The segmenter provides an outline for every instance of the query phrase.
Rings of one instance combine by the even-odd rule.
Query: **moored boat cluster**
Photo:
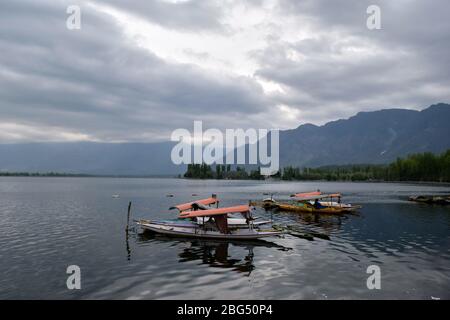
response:
[[[170,220],[146,220],[142,219],[136,222],[142,229],[171,236],[193,237],[200,238],[212,238],[238,240],[253,239],[280,235],[287,232],[277,226],[271,225],[273,220],[263,220],[252,215],[252,207],[259,204],[251,201],[248,205],[242,205],[219,208],[219,200],[215,194],[211,197],[177,205],[171,208],[178,210],[178,219]],[[342,203],[340,194],[323,194],[319,191],[304,193],[299,193],[291,196],[294,201],[282,202],[275,201],[272,197],[258,203],[265,209],[277,209],[289,211],[305,212],[319,214],[341,214],[359,210],[360,206]],[[299,232],[291,230],[287,233]]]
[[[171,208],[179,211],[178,219],[174,220],[141,220],[136,223],[142,228],[158,233],[175,236],[203,238],[213,238],[239,240],[248,239],[257,239],[259,238],[279,235],[283,232],[271,228],[265,229],[261,226],[271,223],[271,220],[261,221],[253,217],[251,212],[252,208],[248,205],[243,205],[219,208],[219,200],[214,194],[212,197],[178,205]],[[239,213],[241,217],[236,216]],[[216,207],[211,206],[216,205]]]

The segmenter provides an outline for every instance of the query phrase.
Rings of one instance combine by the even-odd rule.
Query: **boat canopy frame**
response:
[[[174,209],[178,209],[180,213],[190,210],[206,210],[208,209],[204,206],[210,206],[216,204],[216,208],[218,208],[219,204],[219,200],[215,194],[212,194],[212,196],[208,198],[204,199],[200,199],[195,201],[190,202],[177,205],[169,208],[170,210]]]
[[[301,197],[296,197],[296,199],[294,200],[300,201],[320,200],[322,199],[329,198],[340,198],[343,196],[339,193],[336,193],[332,194],[326,194],[316,195]]]
[[[240,213],[245,218],[250,230],[253,229],[253,219],[251,213],[251,207],[248,205],[239,205],[241,206],[228,207],[212,209],[204,210],[196,210],[186,211],[180,212],[179,217],[180,218],[184,219],[204,217],[208,217],[214,221],[217,227],[220,232],[225,234],[229,233],[228,221],[227,216],[232,213]],[[206,229],[208,224],[202,223],[202,228]]]

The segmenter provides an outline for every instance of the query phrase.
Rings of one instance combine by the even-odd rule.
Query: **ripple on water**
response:
[[[9,259],[0,261],[0,298],[86,298],[99,299],[112,298],[135,299],[198,299],[283,298],[287,299],[412,298],[449,297],[450,257],[450,208],[421,206],[405,201],[409,194],[431,193],[449,191],[442,187],[401,184],[303,183],[278,183],[243,181],[191,181],[171,179],[12,179],[0,180],[2,199],[0,234],[0,255]],[[133,218],[172,218],[177,214],[166,211],[173,203],[191,201],[193,192],[202,197],[215,192],[223,199],[223,205],[237,204],[264,197],[263,193],[277,191],[279,199],[294,192],[310,191],[319,188],[324,192],[343,191],[346,201],[364,204],[360,214],[340,218],[256,210],[255,214],[266,219],[272,217],[277,224],[300,226],[305,229],[329,235],[330,241],[318,239],[311,241],[288,236],[250,244],[208,241],[177,240],[131,234],[127,241],[124,230],[128,200],[133,202]],[[78,264],[82,269],[82,291],[70,293],[65,287],[66,269],[69,264]],[[372,264],[381,266],[383,291],[377,292],[366,290],[367,267]],[[112,199],[111,194],[121,194],[121,199]],[[168,193],[175,194],[174,198],[164,197]]]

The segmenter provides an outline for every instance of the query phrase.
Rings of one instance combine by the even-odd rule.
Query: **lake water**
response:
[[[399,299],[450,299],[450,208],[417,204],[406,201],[408,195],[450,193],[450,187],[441,186],[385,183],[274,182],[244,181],[197,181],[177,179],[51,178],[2,178],[0,184],[0,299],[86,299]],[[292,224],[330,235],[331,241],[317,239],[310,241],[288,235],[255,242],[227,242],[174,239],[132,232],[126,237],[125,230],[128,201],[132,201],[132,218],[175,218],[177,213],[168,211],[169,206],[216,194],[221,198],[221,206],[243,204],[266,197],[264,193],[276,192],[275,198],[282,199],[295,192],[310,191],[319,188],[324,192],[343,192],[345,201],[364,205],[359,215],[349,215],[342,218],[322,217],[292,213],[273,213],[273,219],[280,224]],[[81,290],[68,290],[66,269],[70,264],[81,267]],[[369,290],[366,285],[369,265],[378,265],[381,271],[381,290]],[[257,208],[256,215],[270,219],[271,213]],[[112,194],[120,194],[120,198],[114,199]]]

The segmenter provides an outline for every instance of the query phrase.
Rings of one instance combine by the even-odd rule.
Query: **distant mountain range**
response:
[[[349,119],[330,122],[322,126],[304,124],[295,129],[280,132],[280,162],[282,166],[290,165],[314,167],[328,165],[363,164],[377,164],[388,163],[399,157],[414,153],[429,151],[437,154],[450,148],[450,104],[439,103],[421,111],[398,109],[389,109],[371,112],[361,112]],[[79,173],[109,175],[170,175],[184,173],[186,166],[175,166],[169,158],[174,142],[152,143],[112,143],[74,142],[72,143],[46,143],[0,144],[0,171],[52,172]]]
[[[401,109],[388,109],[371,112],[361,112],[349,119],[330,122],[322,126],[317,126],[310,124],[302,125],[295,129],[280,132],[280,163],[284,165],[305,166],[315,167],[326,165],[365,164],[377,164],[388,163],[399,157],[413,153],[426,152],[439,153],[450,148],[450,104],[439,103],[421,111]]]

